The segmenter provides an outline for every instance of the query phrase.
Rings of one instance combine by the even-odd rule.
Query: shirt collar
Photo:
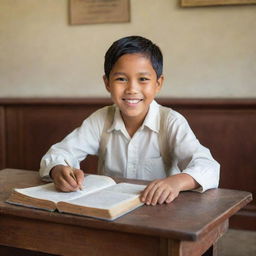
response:
[[[159,105],[155,100],[153,100],[149,107],[149,110],[143,123],[141,127],[140,126],[141,131],[145,126],[154,131],[158,133],[159,132],[160,124]],[[115,108],[114,120],[112,125],[108,131],[108,132],[112,132],[113,130],[117,130],[126,131],[126,129],[123,120],[121,116],[120,110],[116,105]]]
[[[150,105],[149,110],[147,114],[143,124],[141,128],[142,129],[143,129],[145,125],[147,127],[153,131],[157,132],[158,134],[160,127],[160,120],[159,109],[159,105],[154,99]]]
[[[114,130],[123,130],[123,131],[125,130],[125,126],[123,120],[121,116],[120,110],[115,104],[115,111],[113,123],[109,130],[108,131],[108,132],[112,132]]]

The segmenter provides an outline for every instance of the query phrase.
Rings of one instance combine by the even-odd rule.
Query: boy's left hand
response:
[[[173,201],[179,194],[180,191],[189,190],[189,189],[193,189],[199,186],[199,184],[190,176],[186,174],[175,174],[177,175],[170,176],[162,179],[158,179],[151,182],[144,190],[141,195],[141,200],[148,205],[154,205],[158,204],[169,203]]]
[[[175,199],[179,194],[180,190],[179,183],[178,185],[174,178],[173,176],[169,177],[152,181],[145,189],[142,193],[141,197],[142,201],[149,205],[163,204],[164,202],[169,203]]]

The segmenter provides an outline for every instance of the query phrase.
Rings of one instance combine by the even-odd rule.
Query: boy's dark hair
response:
[[[139,36],[129,36],[120,39],[114,42],[108,50],[105,55],[104,69],[106,77],[109,78],[110,73],[114,65],[121,56],[127,54],[132,54],[136,53],[141,54],[150,59],[152,66],[156,73],[158,79],[162,75],[163,65],[163,57],[160,48],[149,40],[143,37]]]

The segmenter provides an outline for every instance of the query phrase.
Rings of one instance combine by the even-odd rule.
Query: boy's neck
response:
[[[145,118],[142,120],[136,120],[135,118],[131,118],[129,119],[125,118],[125,119],[123,118],[124,123],[127,131],[131,138],[133,137],[133,136],[139,128],[140,128],[143,123]]]
[[[139,128],[140,128],[144,121],[149,111],[149,105],[146,113],[142,113],[134,116],[124,115],[120,109],[120,113],[124,123],[126,129],[131,138],[133,137],[133,136]]]
[[[139,128],[140,126],[140,125],[135,127],[133,126],[130,127],[125,124],[126,129],[131,138],[133,137],[133,136]]]

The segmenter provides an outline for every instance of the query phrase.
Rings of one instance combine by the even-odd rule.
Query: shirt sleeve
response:
[[[65,161],[69,163],[69,165],[75,168],[80,168],[80,162],[85,159],[89,155],[97,155],[98,153],[100,137],[101,135],[106,115],[106,107],[97,111],[87,118],[83,122],[81,126],[77,128],[65,137],[62,141],[51,146],[47,153],[43,157],[40,164],[40,168],[39,173],[43,180],[51,181],[49,174],[52,168],[57,165],[66,165]]]
[[[220,166],[218,162],[214,160],[209,150],[201,144],[195,136],[188,123],[184,117],[178,113],[174,111],[169,115],[168,130],[170,147],[172,148],[172,157],[177,166],[182,173],[188,174],[196,180],[200,184],[200,188],[195,191],[203,192],[209,189],[218,187],[219,181]]]

